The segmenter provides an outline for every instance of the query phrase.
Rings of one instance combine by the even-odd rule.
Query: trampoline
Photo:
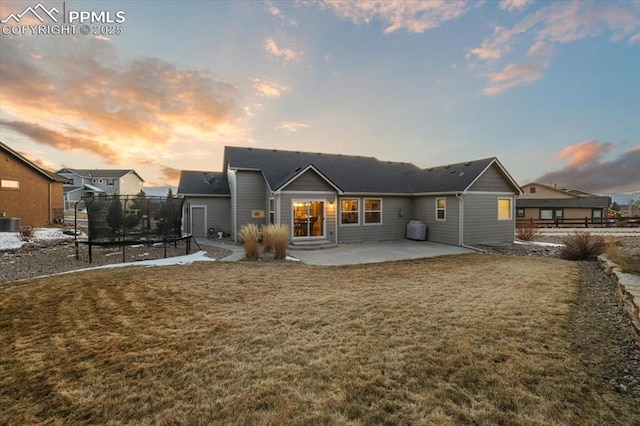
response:
[[[133,245],[154,245],[162,242],[164,249],[164,257],[167,258],[167,244],[173,243],[177,246],[177,241],[186,241],[186,255],[190,250],[191,234],[184,231],[190,229],[189,214],[184,214],[190,206],[184,198],[139,195],[104,195],[86,196],[76,203],[74,221],[76,231],[78,227],[78,207],[83,204],[86,208],[88,224],[87,238],[76,236],[75,241],[76,259],[79,259],[79,245],[84,244],[88,246],[89,256],[89,263],[92,263],[92,246],[121,246],[123,263],[125,259],[125,247]]]

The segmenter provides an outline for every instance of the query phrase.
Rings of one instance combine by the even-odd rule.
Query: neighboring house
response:
[[[409,220],[420,220],[428,225],[428,240],[455,245],[472,245],[484,242],[513,242],[515,229],[515,197],[520,194],[519,186],[495,157],[427,169],[422,169],[410,163],[388,162],[368,157],[233,147],[225,147],[223,172],[182,172],[178,194],[186,196],[196,214],[191,220],[194,235],[201,235],[203,229],[217,226],[237,240],[239,229],[250,222],[262,225],[270,223],[285,224],[290,230],[292,243],[322,241],[338,243],[374,240],[391,240],[404,238]]]
[[[68,178],[72,182],[64,187],[64,197],[67,208],[71,208],[75,202],[79,201],[83,196],[103,194],[136,195],[143,189],[144,180],[133,169],[125,170],[95,169],[79,169],[65,168],[58,171],[57,173]]]
[[[13,218],[19,218],[21,226],[41,227],[63,222],[64,218],[63,184],[69,181],[61,176],[43,169],[0,141],[0,215]]]
[[[546,185],[534,182],[522,186],[523,195],[519,196],[516,202],[516,215],[518,219],[546,220],[551,221],[566,219],[600,219],[608,217],[608,209],[611,204],[611,198],[607,196],[598,196],[578,189],[560,189],[555,186]]]

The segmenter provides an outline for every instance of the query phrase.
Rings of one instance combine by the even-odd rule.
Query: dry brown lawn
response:
[[[566,327],[576,299],[580,269],[570,262],[553,259],[474,254],[429,259],[343,267],[315,267],[296,264],[211,262],[186,266],[100,270],[0,285],[0,424],[57,423],[234,424],[634,424],[640,417],[640,406],[628,396],[614,392],[584,367],[572,346]]]

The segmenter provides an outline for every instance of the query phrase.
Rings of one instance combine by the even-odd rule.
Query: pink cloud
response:
[[[635,193],[640,191],[640,145],[623,152],[610,161],[604,158],[615,147],[610,143],[600,143],[596,141],[587,141],[563,149],[556,157],[558,161],[569,159],[568,163],[560,169],[549,171],[535,180],[546,183],[555,183],[563,187],[577,188],[591,192],[608,194],[621,193]]]
[[[568,158],[569,160],[567,164],[569,166],[578,166],[590,163],[598,159],[612,149],[613,144],[608,142],[604,143],[600,143],[592,140],[579,143],[568,147],[564,149],[556,156],[556,160],[560,161]]]

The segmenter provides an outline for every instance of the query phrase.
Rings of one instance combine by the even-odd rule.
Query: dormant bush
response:
[[[605,251],[606,244],[604,238],[601,236],[594,235],[588,232],[574,232],[563,239],[564,246],[560,252],[560,257],[569,260],[594,260],[597,256]]]
[[[541,233],[538,227],[532,223],[528,222],[524,222],[516,227],[516,236],[519,240],[524,241],[532,241],[539,236]]]

